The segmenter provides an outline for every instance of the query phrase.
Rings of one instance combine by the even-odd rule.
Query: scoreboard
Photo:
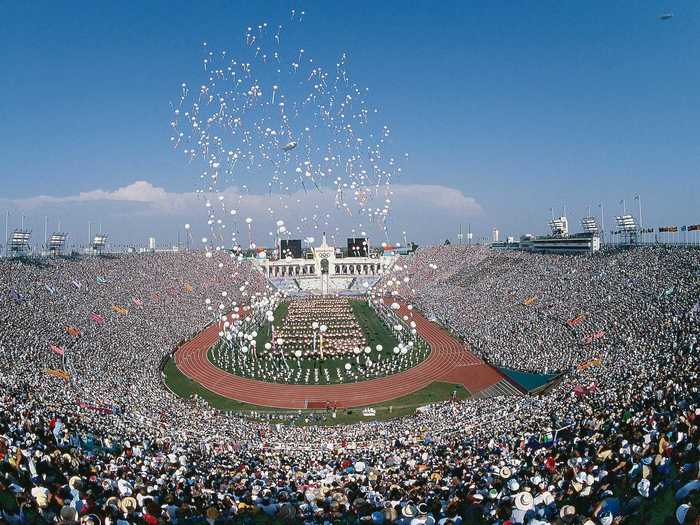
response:
[[[302,258],[302,247],[301,240],[296,239],[292,240],[284,239],[280,241],[281,256],[282,258],[291,257],[297,259]]]
[[[347,257],[367,257],[369,254],[369,246],[367,238],[347,238]]]

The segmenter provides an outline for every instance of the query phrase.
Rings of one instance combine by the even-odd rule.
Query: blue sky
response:
[[[569,217],[578,220],[589,204],[605,203],[608,223],[624,197],[631,209],[635,192],[642,195],[648,225],[700,223],[700,4],[691,1],[657,2],[498,2],[226,2],[0,2],[0,142],[2,146],[0,209],[11,209],[13,227],[22,210],[35,231],[43,230],[43,215],[62,219],[64,229],[84,230],[87,220],[102,221],[115,239],[142,241],[151,234],[167,239],[187,221],[197,226],[205,221],[202,210],[186,209],[171,213],[150,209],[147,228],[135,201],[32,201],[40,195],[64,198],[100,189],[108,193],[143,181],[172,195],[193,191],[197,175],[173,153],[168,141],[169,101],[176,97],[180,83],[197,75],[203,40],[217,48],[237,49],[247,25],[285,21],[291,9],[305,10],[304,31],[309,50],[319,62],[334,63],[341,51],[349,53],[354,79],[371,89],[371,99],[391,126],[396,146],[409,154],[401,184],[440,186],[464,195],[453,211],[397,203],[396,231],[406,229],[423,242],[454,235],[458,222],[469,223],[479,235],[497,226],[505,233],[543,232],[550,207],[567,207]],[[658,21],[659,14],[672,10],[673,20]]]

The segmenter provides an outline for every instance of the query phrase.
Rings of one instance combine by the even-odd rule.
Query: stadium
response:
[[[696,165],[700,76],[685,52],[700,45],[693,7],[658,14],[647,6],[511,4],[473,2],[314,4],[314,11],[269,3],[172,4],[157,1],[128,10],[119,5],[7,5],[0,62],[9,73],[2,124],[4,237],[0,238],[0,525],[699,525],[700,519],[700,234]]]

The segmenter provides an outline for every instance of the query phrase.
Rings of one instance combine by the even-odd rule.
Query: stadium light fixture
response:
[[[564,216],[557,218],[553,218],[549,221],[549,225],[553,236],[563,237],[568,235],[568,219]]]
[[[62,251],[65,245],[65,242],[68,235],[67,233],[58,232],[54,232],[48,239],[48,248],[49,252],[53,255],[59,255]]]
[[[635,232],[637,229],[637,225],[635,220],[633,216],[629,214],[618,216],[615,217],[618,229],[624,232]]]
[[[581,222],[584,232],[594,234],[598,234],[600,230],[598,226],[596,218],[592,216],[588,216],[583,218]]]
[[[107,241],[108,236],[105,234],[96,234],[93,240],[92,247],[94,251],[101,252],[105,248]]]
[[[30,250],[30,246],[29,242],[31,237],[31,230],[19,229],[15,229],[10,236],[8,240],[8,244],[10,251],[14,254],[21,254],[26,252]]]

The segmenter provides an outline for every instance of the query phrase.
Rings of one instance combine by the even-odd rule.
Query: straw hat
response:
[[[402,509],[401,513],[403,517],[408,518],[413,518],[417,516],[418,515],[418,511],[415,505],[411,504],[406,504]]]
[[[516,508],[520,510],[525,511],[532,509],[534,501],[532,495],[528,492],[521,492],[516,495],[514,501]]]
[[[78,476],[74,476],[69,479],[69,483],[68,484],[70,488],[77,491],[82,490],[83,482],[82,484],[82,479]]]
[[[119,501],[119,506],[122,511],[126,513],[134,512],[138,508],[138,504],[136,499],[130,496],[126,496]]]

